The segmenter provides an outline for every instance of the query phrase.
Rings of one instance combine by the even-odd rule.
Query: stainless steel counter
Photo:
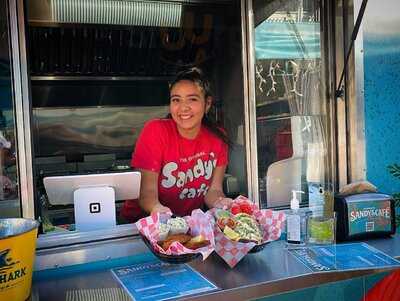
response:
[[[218,286],[221,290],[213,292],[184,298],[190,300],[248,300],[299,289],[316,286],[323,284],[371,274],[383,271],[384,270],[366,270],[320,273],[312,273],[283,248],[284,242],[280,241],[269,244],[262,252],[247,255],[233,270],[220,258],[214,253],[206,261],[196,260],[190,263],[192,267]],[[35,280],[33,286],[32,300],[48,301],[53,300],[92,300],[83,298],[79,299],[75,296],[100,296],[110,298],[114,301],[129,300],[126,295],[112,275],[109,268],[87,270],[84,266],[79,273],[68,268],[63,269],[60,275],[45,279]],[[131,237],[119,239],[112,242],[100,242],[87,245],[67,247],[56,250],[38,251],[36,262],[36,270],[44,272],[64,267],[86,263],[106,262],[135,255],[139,258],[149,255],[147,249],[140,239]],[[390,239],[368,240],[369,244],[394,257],[400,257],[400,234]]]

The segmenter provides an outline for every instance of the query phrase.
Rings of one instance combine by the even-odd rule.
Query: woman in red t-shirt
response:
[[[228,160],[228,150],[229,140],[225,132],[206,116],[212,105],[212,98],[209,83],[199,68],[192,68],[180,72],[170,86],[170,114],[164,119],[157,119],[147,122],[137,140],[131,163],[132,167],[140,171],[142,176],[140,194],[139,199],[126,201],[120,214],[129,221],[133,222],[148,214],[156,212],[171,212],[179,216],[189,215],[193,209],[201,208],[205,204],[208,208],[227,206],[232,200],[225,197],[222,188],[222,184]]]
[[[400,301],[400,270],[397,270],[386,276],[374,285],[368,292],[360,301]]]

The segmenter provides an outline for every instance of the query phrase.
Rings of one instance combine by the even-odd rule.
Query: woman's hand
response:
[[[230,208],[231,204],[234,201],[230,198],[227,198],[224,194],[222,185],[224,177],[226,166],[217,166],[213,171],[212,179],[210,187],[205,196],[205,203],[208,208],[220,208],[225,209]]]
[[[230,198],[224,197],[218,197],[218,199],[214,202],[213,207],[217,208],[226,209],[231,207],[231,203],[234,201]]]
[[[159,203],[159,204],[154,205],[150,213],[152,214],[155,213],[172,213],[171,209],[169,207],[163,206],[163,205]]]
[[[138,170],[141,172],[141,182],[139,202],[140,205],[143,210],[151,214],[156,213],[171,213],[171,209],[167,207],[162,205],[158,199],[158,173],[141,169]]]

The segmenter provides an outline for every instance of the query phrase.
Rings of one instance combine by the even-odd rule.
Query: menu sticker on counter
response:
[[[349,244],[344,244],[321,246],[314,246],[306,248],[290,250],[288,251],[307,267],[314,272],[323,272],[345,270],[370,269],[390,267],[400,267],[400,261],[399,261],[376,249],[365,243],[347,243]]]
[[[171,264],[155,260],[154,261],[143,263],[117,268],[111,270],[116,279],[118,280],[132,299],[137,301],[142,300],[166,300],[218,289],[219,288],[209,281],[196,271],[186,264]]]

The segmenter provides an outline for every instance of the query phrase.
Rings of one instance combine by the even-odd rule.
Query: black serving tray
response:
[[[264,242],[259,244],[258,244],[253,247],[249,252],[250,253],[255,253],[259,252],[264,249],[267,244],[269,244],[269,242]]]
[[[191,253],[179,255],[170,255],[162,254],[156,251],[153,247],[150,242],[144,235],[140,234],[142,239],[146,245],[154,255],[162,261],[174,264],[178,264],[185,263],[189,262],[201,256],[201,254],[199,253]]]

